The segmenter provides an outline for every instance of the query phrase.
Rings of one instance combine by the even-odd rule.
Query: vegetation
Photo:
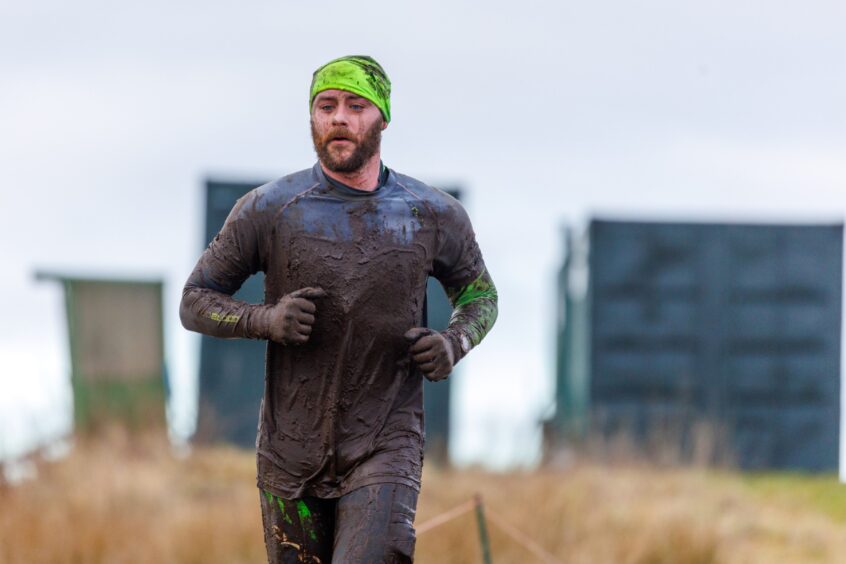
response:
[[[561,560],[570,563],[846,562],[846,490],[835,477],[788,474],[743,474],[686,467],[657,467],[640,464],[575,463],[565,469],[493,474],[477,470],[426,469],[417,520],[417,526],[481,493],[489,514],[523,533]],[[16,485],[0,485],[0,562],[11,564],[50,563],[259,563],[265,560],[253,454],[229,448],[197,448],[188,456],[177,457],[163,439],[132,439],[119,433],[99,440],[79,441],[68,456],[57,461],[39,463],[38,478]],[[475,517],[469,512],[418,536],[417,561],[422,563],[481,562]],[[498,563],[531,563],[539,560],[489,520],[493,559]]]

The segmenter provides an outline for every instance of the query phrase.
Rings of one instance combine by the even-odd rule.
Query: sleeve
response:
[[[439,229],[438,252],[433,264],[433,274],[442,284],[453,307],[453,311],[447,329],[442,333],[451,343],[456,363],[481,341],[494,325],[498,312],[498,296],[492,279],[487,271],[470,220],[465,211],[456,200],[443,216]]]
[[[477,278],[484,270],[484,264],[482,258],[469,217],[464,209],[458,201],[451,198],[451,202],[438,217],[437,252],[433,262],[433,276],[441,282],[445,289],[460,287]]]
[[[267,338],[259,324],[260,314],[267,306],[248,303],[231,297],[249,276],[263,269],[261,248],[263,244],[261,218],[251,204],[255,193],[251,192],[237,201],[222,228],[202,254],[184,286],[180,309],[180,317],[184,328],[212,336],[226,338]]]

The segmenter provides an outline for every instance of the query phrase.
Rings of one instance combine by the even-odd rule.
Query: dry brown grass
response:
[[[833,478],[804,489],[802,477],[767,482],[764,488],[744,476],[693,469],[583,464],[564,470],[496,475],[479,471],[452,471],[427,468],[417,519],[418,524],[481,493],[490,512],[525,533],[564,562],[581,563],[846,562],[846,528],[839,515],[806,500],[839,487]],[[264,562],[264,558],[253,454],[225,448],[198,449],[185,459],[174,457],[165,442],[148,439],[135,442],[117,434],[106,440],[78,443],[71,455],[57,462],[41,465],[38,479],[15,487],[0,486],[0,562],[11,564],[52,563],[217,563]],[[475,519],[472,511],[418,537],[417,560],[423,564],[481,562]],[[489,522],[494,562],[532,563],[538,560]]]
[[[793,497],[786,491],[784,500],[774,501],[754,490],[741,476],[698,469],[660,469],[643,466],[612,467],[582,464],[565,471],[543,471],[526,474],[495,475],[463,472],[429,472],[418,515],[418,524],[444,507],[458,502],[476,489],[486,498],[487,509],[524,532],[563,561],[570,563],[747,563],[846,562],[846,527],[815,507],[798,507],[786,500]],[[418,539],[420,562],[479,562],[479,549],[472,541],[474,521],[470,515]],[[496,527],[491,527],[493,552],[497,562],[538,562]]]

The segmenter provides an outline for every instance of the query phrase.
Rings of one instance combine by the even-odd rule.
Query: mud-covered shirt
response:
[[[340,496],[361,486],[383,482],[401,483],[419,489],[423,448],[422,376],[410,359],[404,332],[421,325],[428,276],[434,276],[447,288],[465,288],[486,271],[468,216],[456,199],[441,191],[389,169],[385,184],[373,192],[342,189],[329,183],[319,164],[254,189],[237,202],[218,235],[205,250],[186,284],[180,312],[186,327],[214,336],[259,338],[251,316],[264,305],[251,305],[231,298],[250,274],[265,272],[265,304],[274,304],[284,295],[304,287],[322,287],[328,296],[316,299],[316,319],[308,343],[294,347],[268,341],[264,390],[257,438],[258,486],[282,497],[297,498],[308,495],[326,498]]]

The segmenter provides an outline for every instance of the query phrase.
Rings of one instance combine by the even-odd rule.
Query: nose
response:
[[[332,115],[332,125],[348,125],[348,118],[347,109],[342,104],[337,107],[335,111]]]

